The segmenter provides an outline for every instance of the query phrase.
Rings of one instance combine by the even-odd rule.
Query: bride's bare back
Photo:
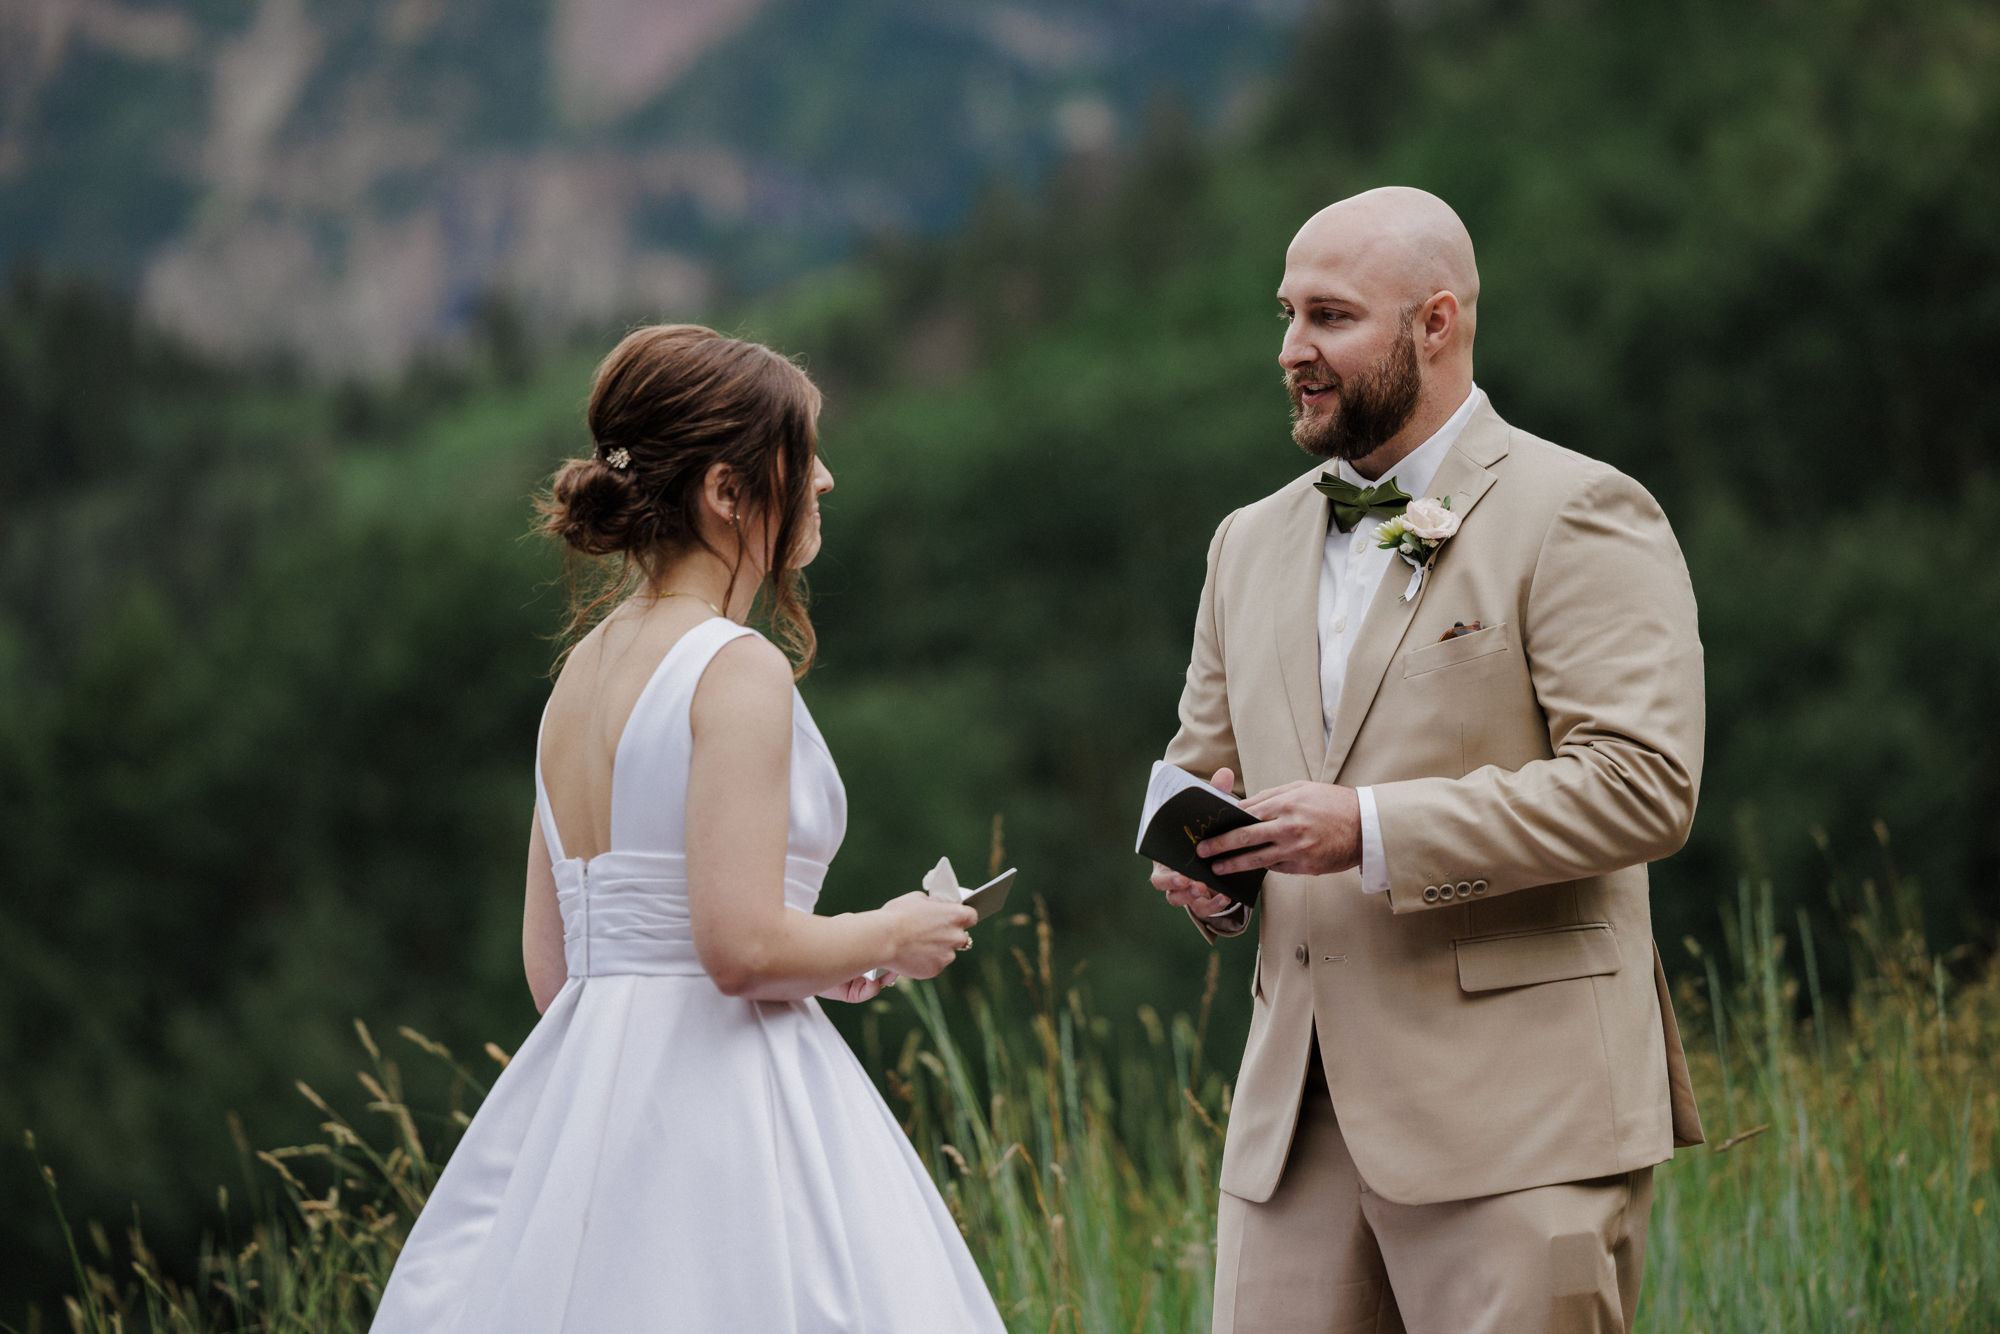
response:
[[[637,700],[667,654],[689,630],[713,614],[705,604],[690,598],[637,599],[624,603],[579,642],[565,664],[549,701],[541,743],[543,773],[556,826],[569,855],[587,859],[609,848],[613,765],[618,744]]]

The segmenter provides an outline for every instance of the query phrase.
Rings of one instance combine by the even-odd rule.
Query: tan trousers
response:
[[[1359,1176],[1339,1129],[1315,1042],[1297,1129],[1279,1185],[1269,1201],[1255,1204],[1224,1193],[1220,1200],[1213,1334],[1593,1334],[1629,1331],[1636,1311],[1652,1193],[1652,1170],[1428,1206],[1395,1204],[1371,1192]]]

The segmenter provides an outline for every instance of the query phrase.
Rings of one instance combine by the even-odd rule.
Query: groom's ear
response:
[[[1449,290],[1439,290],[1419,306],[1415,320],[1415,333],[1421,352],[1433,354],[1448,346],[1453,340],[1461,318],[1461,308],[1457,296]]]

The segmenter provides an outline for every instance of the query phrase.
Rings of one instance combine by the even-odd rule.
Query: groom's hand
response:
[[[1154,863],[1150,882],[1163,892],[1169,904],[1189,909],[1198,916],[1210,917],[1227,912],[1236,906],[1235,901],[1158,863]]]
[[[1256,794],[1244,806],[1260,823],[1225,832],[1196,846],[1197,855],[1213,860],[1212,868],[1223,875],[1259,868],[1295,875],[1321,875],[1349,869],[1360,864],[1361,842],[1359,803],[1355,789],[1326,783],[1298,781]]]

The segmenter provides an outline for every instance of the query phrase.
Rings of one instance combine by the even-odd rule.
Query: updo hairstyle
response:
[[[627,334],[596,369],[586,417],[594,448],[591,457],[565,461],[538,502],[542,532],[563,541],[574,555],[615,558],[606,579],[589,588],[579,584],[571,561],[571,619],[565,640],[572,645],[609,608],[638,589],[654,587],[670,562],[699,544],[723,558],[701,535],[699,519],[705,477],[714,463],[728,464],[736,483],[736,509],[746,532],[759,517],[772,517],[772,568],[764,577],[773,629],[803,675],[814,655],[817,640],[806,612],[804,580],[797,567],[810,505],[821,395],[800,367],[764,345],[728,337],[700,325],[658,325]],[[732,570],[731,594],[741,565],[741,554]]]

